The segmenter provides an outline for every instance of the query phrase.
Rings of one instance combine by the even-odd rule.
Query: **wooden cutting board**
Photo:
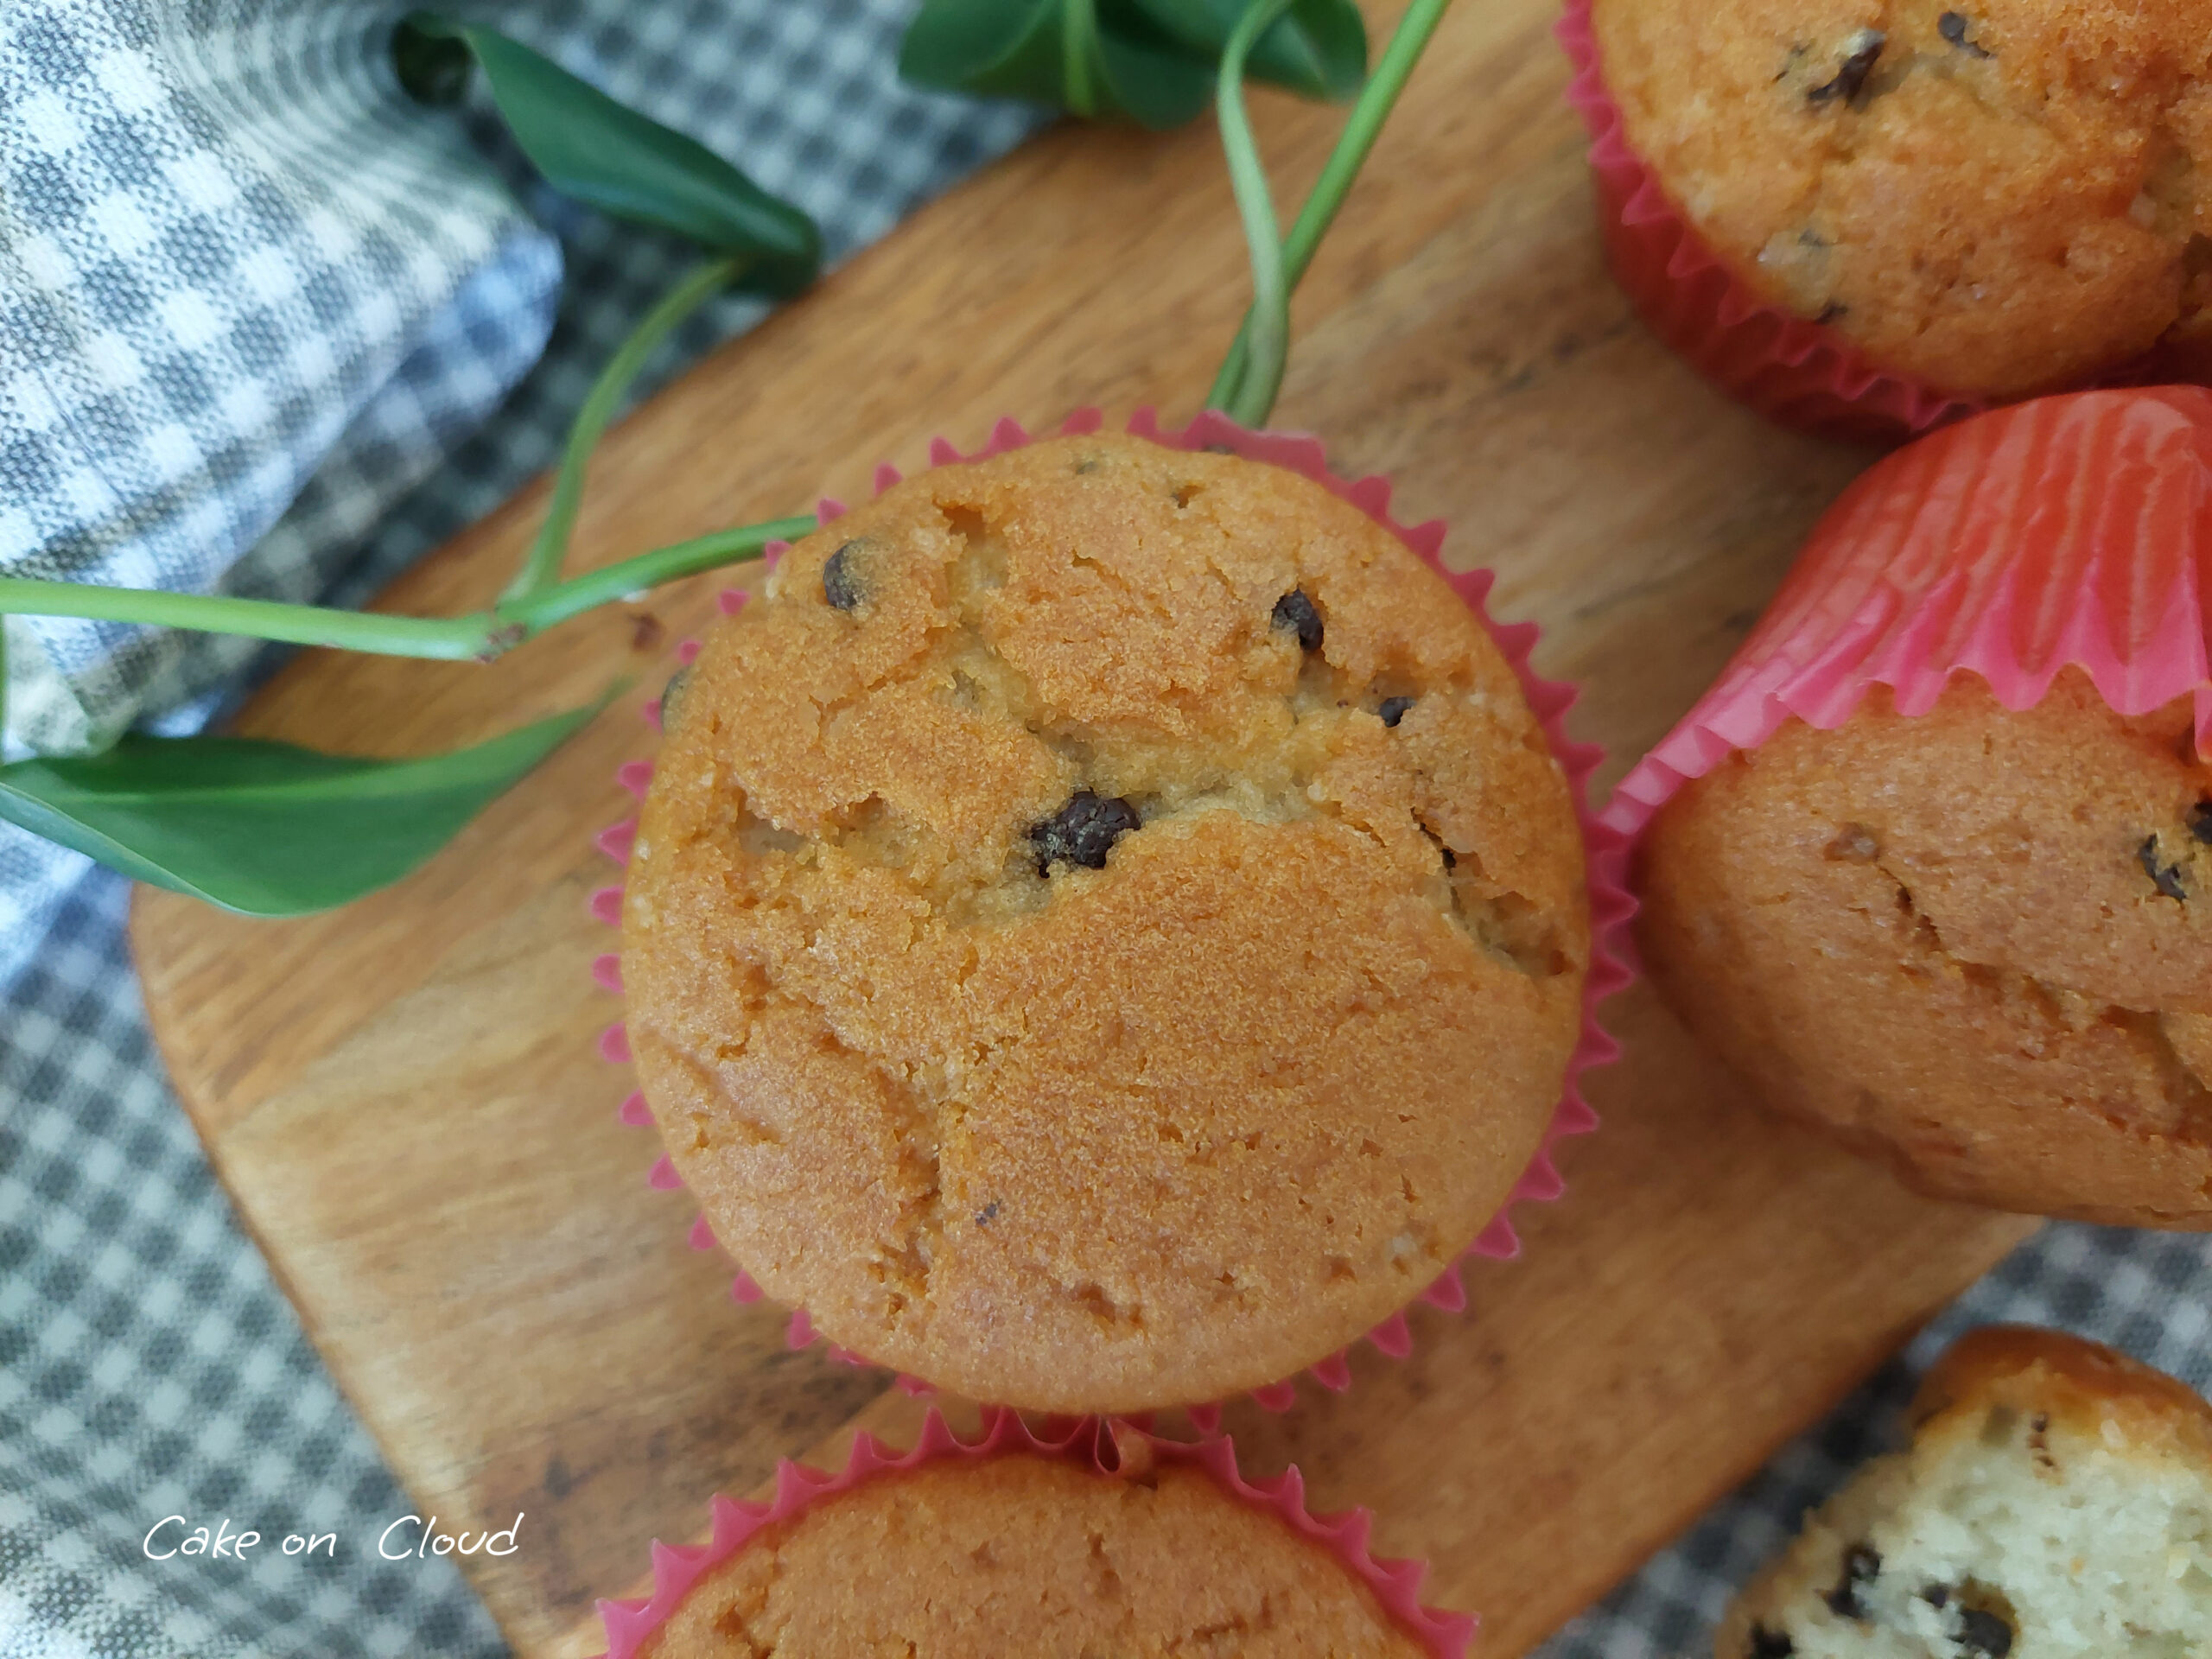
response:
[[[782,1455],[828,1450],[856,1420],[911,1433],[917,1408],[872,1374],[785,1349],[781,1313],[728,1300],[727,1263],[685,1249],[690,1206],[644,1184],[657,1147],[613,1118],[629,1080],[594,1052],[613,1007],[588,975],[609,938],[587,900],[612,874],[591,838],[630,806],[613,772],[652,747],[638,709],[665,673],[669,647],[714,614],[711,577],[576,622],[488,669],[306,653],[252,703],[238,728],[342,749],[397,753],[451,747],[588,698],[625,672],[643,682],[407,882],[334,915],[270,925],[142,891],[132,930],[156,1033],[217,1166],[338,1377],[418,1502],[452,1529],[523,1522],[515,1554],[474,1565],[474,1583],[522,1655],[597,1652],[581,1626],[591,1599],[634,1584],[650,1538],[695,1534],[711,1492],[753,1488]],[[2029,1230],[2023,1220],[1940,1205],[1752,1111],[1643,989],[1609,1007],[1627,1058],[1592,1085],[1605,1128],[1565,1150],[1566,1200],[1524,1211],[1525,1258],[1471,1268],[1468,1314],[1417,1310],[1408,1362],[1359,1352],[1347,1396],[1306,1386],[1288,1416],[1233,1408],[1228,1420],[1257,1471],[1299,1462],[1319,1507],[1374,1506],[1379,1548],[1433,1561],[1432,1600],[1482,1611],[1493,1659],[1522,1651],[1599,1594],[1840,1396]],[[1338,472],[1392,474],[1402,518],[1447,517],[1450,560],[1497,568],[1496,611],[1543,625],[1537,668],[1588,687],[1571,726],[1611,750],[1605,786],[1690,702],[1757,613],[1808,525],[1868,456],[1777,431],[1715,396],[1647,337],[1605,273],[1548,0],[1486,0],[1451,13],[1297,303],[1298,345],[1276,424],[1324,434]],[[932,433],[974,445],[1001,414],[1046,425],[1083,404],[1185,415],[1198,404],[1247,295],[1242,244],[1211,132],[1055,130],[934,205],[762,327],[696,368],[621,426],[594,465],[576,557],[594,562],[867,489],[876,461],[922,465]],[[486,604],[519,559],[544,497],[535,486],[394,585],[390,608],[429,613]],[[1262,95],[1257,115],[1287,203],[1316,172],[1339,115]]]

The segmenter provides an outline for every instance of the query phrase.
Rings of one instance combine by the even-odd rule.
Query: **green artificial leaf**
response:
[[[469,55],[483,68],[492,97],[518,145],[554,188],[617,219],[673,231],[714,251],[745,255],[748,261],[735,286],[782,299],[805,289],[818,273],[823,255],[820,233],[807,214],[755,186],[742,172],[700,143],[633,111],[537,53],[493,30],[421,11],[403,21],[392,41],[395,68],[410,94],[426,102],[452,102],[465,87]]]
[[[1363,17],[1353,0],[1294,0],[1288,11],[1267,29],[1255,42],[1248,66],[1250,76],[1309,98],[1336,101],[1349,99],[1359,91],[1366,75],[1368,45]],[[1168,38],[1214,67],[1246,7],[1246,0],[1131,0],[1134,6]]]
[[[1096,44],[1105,94],[1099,99],[1102,111],[1122,114],[1149,130],[1164,130],[1185,124],[1211,106],[1215,93],[1215,71],[1204,60],[1180,53],[1171,41],[1146,25],[1125,29],[1102,30]]]
[[[900,76],[918,85],[989,96],[1027,98],[1065,107],[1062,86],[1064,56],[1063,10],[1056,0],[927,0],[903,37],[899,64]]]
[[[97,756],[33,759],[0,766],[0,817],[130,876],[253,916],[291,916],[338,906],[404,876],[443,846],[472,818],[606,704],[600,703],[536,722],[467,748],[429,757],[394,760],[334,755],[280,742],[221,736],[166,739],[130,734]]]
[[[1088,118],[1122,118],[1156,130],[1184,124],[1207,106],[1212,93],[1211,69],[1203,57],[1178,46],[1123,0],[928,0],[903,37],[899,65],[900,75],[916,85],[1039,103]]]
[[[1120,117],[1157,130],[1184,124],[1211,103],[1219,58],[1246,0],[926,0],[905,35],[899,62],[901,76],[918,85],[982,95],[1017,98],[1087,116]],[[1352,0],[1300,0],[1260,38],[1249,63],[1253,75],[1307,96],[1343,99],[1357,92],[1365,74],[1367,44],[1363,21]]]

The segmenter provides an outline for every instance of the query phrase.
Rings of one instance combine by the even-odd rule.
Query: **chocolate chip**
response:
[[[1861,29],[1849,40],[1847,52],[1834,79],[1807,92],[1807,103],[1818,106],[1840,99],[1847,102],[1858,99],[1886,42],[1886,36],[1879,30]]]
[[[1963,50],[1978,58],[1987,59],[1994,55],[1992,52],[1967,38],[1970,22],[1964,14],[1953,10],[1940,14],[1937,23],[1939,35],[1954,48]]]
[[[1047,874],[1052,863],[1063,861],[1090,869],[1103,868],[1110,849],[1122,836],[1140,827],[1140,815],[1127,800],[1118,798],[1103,798],[1088,790],[1079,791],[1054,816],[1031,827],[1027,837],[1035,846],[1039,874]]]
[[[1746,1659],[1791,1659],[1796,1651],[1794,1642],[1788,1635],[1774,1631],[1762,1624],[1753,1624]]]
[[[2160,894],[2179,900],[2186,900],[2188,894],[2182,880],[2181,867],[2177,864],[2160,864],[2158,837],[2154,835],[2145,840],[2138,850],[2139,861]]]
[[[1852,1545],[1844,1554],[1843,1576],[1836,1587],[1824,1597],[1829,1608],[1840,1616],[1863,1621],[1866,1616],[1859,1597],[1859,1589],[1877,1579],[1881,1568],[1880,1553],[1864,1543]]]
[[[1377,712],[1383,724],[1389,728],[1395,728],[1415,701],[1414,697],[1400,696],[1385,698],[1380,704]]]
[[[2212,801],[2201,800],[2190,809],[2188,823],[2191,835],[2201,843],[2212,844]]]
[[[1000,1201],[994,1199],[975,1215],[974,1219],[975,1224],[979,1227],[986,1226],[997,1217],[1001,1208]]]
[[[1300,589],[1294,589],[1281,598],[1274,607],[1271,618],[1272,626],[1277,628],[1294,630],[1301,650],[1310,652],[1320,650],[1324,639],[1324,623],[1312,600]]]
[[[661,725],[664,731],[671,729],[677,718],[683,697],[687,690],[692,671],[691,665],[686,664],[677,671],[665,684],[660,700]]]
[[[849,613],[856,608],[865,596],[852,556],[861,544],[857,541],[849,541],[839,547],[826,563],[823,570],[823,586],[825,601],[834,608]]]
[[[1958,1631],[1952,1638],[1966,1653],[1986,1656],[1988,1659],[2007,1659],[2016,1637],[2012,1627],[2002,1615],[1981,1608],[1961,1607],[1958,1615]],[[1956,1587],[1933,1584],[1920,1592],[1921,1599],[1939,1610],[1948,1607],[1957,1592]]]
[[[1980,1609],[1965,1609],[1961,1613],[1961,1631],[1955,1640],[1966,1652],[1989,1656],[1989,1659],[2005,1659],[2012,1649],[2015,1634],[2011,1625],[1999,1615]]]

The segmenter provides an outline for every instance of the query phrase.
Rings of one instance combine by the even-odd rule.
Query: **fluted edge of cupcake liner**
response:
[[[1655,169],[1627,143],[1621,111],[1605,85],[1589,0],[1569,0],[1554,31],[1576,71],[1566,96],[1591,135],[1589,158],[1597,185],[1601,224],[1611,269],[1642,316],[1662,341],[1719,387],[1777,423],[1834,437],[1899,440],[1980,410],[1983,401],[1951,395],[1873,365],[1848,337],[1764,301],[1719,260],[1669,196]]]
[[[1592,957],[1585,976],[1580,1028],[1563,1074],[1561,1093],[1538,1149],[1491,1221],[1428,1286],[1361,1338],[1389,1358],[1405,1358],[1414,1343],[1406,1314],[1417,1302],[1458,1313],[1468,1304],[1461,1269],[1471,1258],[1511,1260],[1521,1248],[1510,1213],[1517,1204],[1555,1201],[1566,1190],[1552,1154],[1559,1140],[1594,1131],[1599,1119],[1580,1090],[1582,1073],[1618,1058],[1618,1046],[1598,1021],[1598,1007],[1632,979],[1625,940],[1635,905],[1624,883],[1626,839],[1592,812],[1588,781],[1604,758],[1601,747],[1570,740],[1563,724],[1578,688],[1537,676],[1529,662],[1540,630],[1534,623],[1500,624],[1485,607],[1496,575],[1487,569],[1452,572],[1440,559],[1446,526],[1439,519],[1406,526],[1389,515],[1392,483],[1377,474],[1346,480],[1329,470],[1321,440],[1309,435],[1249,430],[1216,411],[1202,411],[1179,431],[1163,431],[1151,407],[1135,411],[1125,429],[1133,435],[1185,451],[1219,447],[1316,480],[1389,531],[1441,578],[1471,610],[1508,660],[1566,778],[1584,839]],[[940,435],[930,445],[931,467],[985,460],[1035,441],[1019,422],[1001,417],[983,445],[966,454]],[[821,1338],[803,1306],[791,1313],[786,1343],[796,1351],[823,1339],[829,1358],[860,1366],[876,1362]],[[1351,1384],[1348,1347],[1303,1371],[1326,1390],[1343,1393]],[[618,863],[626,864],[638,823],[633,815],[601,832],[596,845]],[[1294,1376],[1248,1391],[1262,1410],[1284,1413],[1296,1400]],[[626,1028],[619,1020],[601,1033],[600,1052],[610,1064],[626,1065],[632,1059]],[[594,917],[619,926],[623,888],[618,885],[597,889],[589,901]],[[1164,1405],[1184,1410],[1200,1433],[1218,1428],[1221,1402]],[[617,779],[641,801],[651,782],[651,761],[626,763]],[[1101,412],[1090,407],[1072,413],[1058,429],[1058,435],[1081,435],[1101,429]],[[622,1123],[652,1128],[653,1118],[641,1092],[632,1091],[618,1109]],[[620,958],[610,952],[595,959],[593,976],[602,988],[620,995]],[[654,1189],[679,1190],[684,1183],[664,1154],[646,1177]],[[760,1300],[765,1293],[740,1267],[730,1294],[740,1304]],[[711,1225],[703,1213],[695,1219],[689,1241],[698,1250],[716,1246]],[[873,482],[877,494],[903,480],[899,469],[880,464]],[[843,503],[826,499],[817,506],[817,521],[826,525],[845,512]],[[934,1392],[927,1381],[899,1373],[897,1385],[910,1395]],[[728,589],[719,598],[723,614],[747,603],[746,593]],[[677,648],[678,661],[688,664],[700,647],[690,639]],[[766,551],[771,565],[788,544],[773,542]],[[658,702],[646,704],[647,721],[658,728]]]
[[[2134,716],[2193,695],[2198,753],[2212,753],[2212,390],[2189,386],[2064,393],[1983,413],[1929,435],[1878,462],[1850,486],[1819,523],[1770,607],[1712,686],[1618,786],[1600,820],[1625,840],[1639,836],[1669,798],[1734,753],[1754,750],[1792,717],[1823,731],[1843,724],[1874,685],[1888,687],[1900,715],[1925,714],[1956,673],[1979,675],[2005,709],[2035,706],[2063,668],[2079,668],[2115,713]]]
[[[716,1496],[710,1504],[711,1535],[705,1543],[672,1546],[655,1540],[651,1549],[653,1589],[650,1597],[596,1602],[609,1643],[605,1659],[632,1659],[640,1645],[664,1624],[701,1578],[731,1558],[763,1529],[795,1518],[814,1503],[880,1478],[949,1458],[978,1463],[1011,1452],[1070,1460],[1103,1478],[1129,1477],[1164,1463],[1198,1467],[1238,1501],[1278,1516],[1301,1535],[1320,1544],[1367,1584],[1390,1618],[1438,1659],[1463,1659],[1478,1625],[1474,1617],[1426,1607],[1419,1599],[1426,1562],[1376,1556],[1369,1548],[1371,1513],[1363,1508],[1319,1516],[1306,1508],[1303,1476],[1294,1465],[1270,1479],[1249,1480],[1240,1471],[1232,1439],[1216,1434],[1193,1443],[1160,1439],[1126,1418],[1055,1419],[1039,1433],[1012,1409],[985,1410],[980,1437],[964,1442],[933,1408],[913,1449],[896,1452],[864,1431],[857,1433],[845,1465],[834,1472],[785,1460],[779,1461],[772,1498],[748,1502]]]

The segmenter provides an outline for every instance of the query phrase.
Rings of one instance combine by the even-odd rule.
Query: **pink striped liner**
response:
[[[1552,1154],[1560,1139],[1593,1131],[1599,1120],[1580,1091],[1582,1073],[1618,1058],[1618,1046],[1597,1021],[1597,1007],[1630,980],[1624,937],[1635,906],[1622,881],[1626,841],[1592,814],[1587,782],[1602,759],[1601,749],[1568,738],[1563,719],[1578,694],[1573,686],[1538,677],[1529,661],[1540,632],[1533,623],[1500,624],[1490,617],[1484,602],[1496,578],[1488,569],[1454,573],[1440,559],[1446,527],[1436,519],[1408,527],[1389,517],[1390,481],[1375,474],[1348,481],[1328,470],[1321,441],[1308,435],[1249,431],[1215,411],[1203,411],[1179,431],[1162,431],[1151,408],[1135,412],[1126,430],[1166,447],[1191,450],[1219,448],[1312,478],[1386,528],[1440,575],[1481,621],[1512,667],[1568,781],[1585,837],[1592,940],[1580,1033],[1564,1073],[1562,1092],[1539,1149],[1495,1217],[1461,1255],[1418,1295],[1361,1338],[1389,1358],[1403,1358],[1412,1349],[1407,1310],[1418,1301],[1455,1313],[1468,1301],[1460,1271],[1470,1258],[1514,1259],[1521,1247],[1509,1213],[1517,1204],[1555,1201],[1566,1189]],[[964,454],[941,435],[930,443],[931,467],[979,461],[1027,446],[1033,438],[1017,422],[1002,417],[982,448]],[[1350,1386],[1349,1349],[1313,1363],[1305,1373],[1330,1392],[1343,1392]],[[1249,1391],[1263,1410],[1286,1412],[1296,1399],[1295,1378],[1286,1378]],[[636,823],[631,817],[601,833],[597,844],[618,862],[625,861]],[[590,906],[600,920],[620,925],[622,888],[615,885],[594,892]],[[792,1313],[786,1342],[796,1351],[820,1339],[804,1308]],[[1090,433],[1103,425],[1099,410],[1086,408],[1070,416],[1058,429],[1062,436]],[[1184,1407],[1198,1432],[1211,1433],[1219,1426],[1220,1403]],[[632,762],[619,777],[642,800],[652,774],[649,763]],[[762,1290],[741,1269],[732,1286],[733,1299],[743,1304],[761,1299]],[[601,1037],[601,1053],[627,1050],[626,1034],[619,1022]],[[620,1121],[651,1122],[641,1096],[625,1101]],[[654,1166],[648,1184],[664,1188],[677,1178],[665,1157]],[[690,1235],[694,1249],[715,1243],[710,1224],[701,1215]],[[899,470],[885,463],[875,470],[877,494],[902,480]],[[848,1363],[870,1364],[864,1356],[824,1343],[829,1357]],[[929,1394],[931,1384],[901,1374],[897,1384],[909,1394]],[[817,512],[825,524],[843,512],[842,504],[825,499]],[[745,603],[744,594],[725,594],[726,614]],[[767,551],[772,563],[787,544],[772,543]],[[658,703],[647,705],[647,719],[658,728]],[[602,985],[609,970],[594,966]]]
[[[1816,527],[1777,596],[1713,685],[1617,788],[1601,821],[1624,837],[1637,836],[1671,795],[1735,752],[1755,749],[1791,717],[1823,730],[1840,727],[1873,685],[1890,687],[1900,714],[1924,714],[1956,673],[1980,676],[2002,706],[2017,710],[2037,704],[2062,668],[2079,667],[2116,713],[2138,715],[2192,695],[2199,753],[2212,751],[2212,391],[2191,386],[2066,393],[1981,414],[1922,439],[1882,461],[1855,481]]]
[[[652,1545],[654,1589],[650,1598],[597,1602],[609,1645],[604,1659],[634,1659],[641,1645],[669,1619],[693,1586],[764,1529],[798,1516],[813,1503],[880,1478],[946,1458],[976,1463],[1009,1454],[1068,1459],[1104,1478],[1164,1463],[1196,1466],[1240,1501],[1278,1516],[1297,1533],[1320,1544],[1370,1586],[1389,1616],[1437,1659],[1464,1659],[1477,1626],[1474,1618],[1426,1608],[1418,1599],[1425,1563],[1375,1557],[1368,1548],[1371,1516],[1364,1509],[1319,1516],[1306,1510],[1302,1477],[1294,1465],[1270,1480],[1249,1481],[1239,1472],[1233,1442],[1224,1435],[1189,1443],[1158,1439],[1125,1420],[1083,1419],[1040,1436],[1011,1409],[986,1413],[980,1438],[962,1442],[939,1414],[931,1409],[914,1449],[897,1454],[867,1433],[857,1434],[844,1469],[831,1474],[785,1460],[778,1465],[774,1497],[764,1503],[714,1498],[710,1541],[688,1546]]]

